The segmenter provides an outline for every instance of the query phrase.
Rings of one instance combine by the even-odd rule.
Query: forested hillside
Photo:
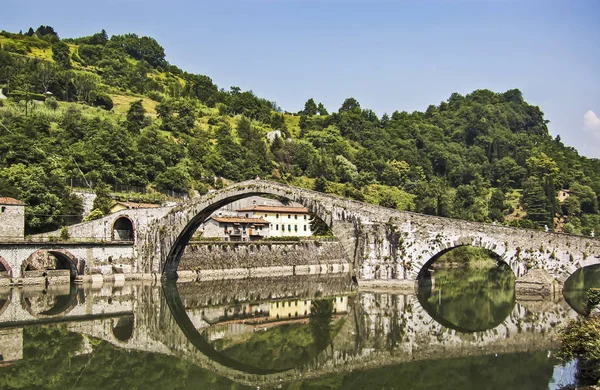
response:
[[[600,161],[579,156],[576,150],[551,137],[541,108],[527,104],[518,88],[501,93],[481,89],[464,96],[454,93],[445,101],[428,107],[425,112],[396,112],[380,117],[350,97],[338,108],[327,108],[310,98],[300,113],[284,112],[273,102],[236,87],[220,90],[208,76],[187,73],[165,61],[165,51],[154,39],[133,34],[108,36],[105,31],[86,37],[62,40],[51,26],[41,26],[24,34],[0,33],[0,86],[8,99],[0,99],[0,196],[13,196],[27,203],[26,230],[31,233],[55,229],[65,224],[65,216],[81,214],[81,201],[70,193],[71,180],[90,183],[99,193],[106,194],[108,186],[122,184],[200,194],[225,184],[258,176],[400,209],[477,221],[502,223],[589,235],[600,233],[598,198],[600,191]],[[561,204],[556,195],[563,188],[570,194]],[[99,201],[97,216],[107,212],[107,205]]]

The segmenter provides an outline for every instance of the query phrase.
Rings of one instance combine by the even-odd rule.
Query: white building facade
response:
[[[300,207],[260,205],[256,205],[243,208],[237,210],[238,216],[248,218],[261,218],[265,220],[269,223],[269,235],[272,237],[308,237],[312,235],[310,223],[311,218],[308,209],[304,207]]]

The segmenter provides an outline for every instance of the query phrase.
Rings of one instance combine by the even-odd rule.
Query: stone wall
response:
[[[276,242],[268,243],[227,242],[213,243],[207,243],[199,245],[189,244],[186,248],[179,265],[179,271],[192,270],[278,267],[307,265],[338,264],[347,263],[345,252],[339,242],[325,242],[309,240],[292,243],[280,243]]]
[[[5,242],[12,241],[19,241],[24,239],[24,206],[18,205],[0,205],[0,230],[0,240]]]

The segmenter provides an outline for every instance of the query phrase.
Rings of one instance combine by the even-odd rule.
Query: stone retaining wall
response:
[[[178,271],[192,271],[250,269],[253,276],[259,276],[272,275],[273,269],[279,269],[286,274],[294,274],[294,268],[300,273],[310,274],[323,273],[319,267],[323,266],[348,264],[343,247],[339,242],[325,242],[313,240],[290,243],[279,243],[275,242],[267,243],[222,242],[208,243],[199,245],[191,244],[187,246],[180,262]],[[314,270],[309,270],[312,265]]]

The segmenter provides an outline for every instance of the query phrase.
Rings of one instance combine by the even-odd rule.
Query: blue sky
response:
[[[110,35],[130,32],[155,37],[165,49],[168,61],[190,72],[209,75],[220,87],[228,88],[233,85],[252,90],[258,95],[277,102],[284,110],[299,111],[310,96],[331,110],[337,110],[347,96],[355,97],[363,108],[370,108],[380,114],[397,110],[423,110],[446,99],[454,92],[465,94],[481,87],[499,92],[518,87],[528,102],[540,106],[545,113],[553,136],[560,134],[563,142],[578,149],[583,155],[600,158],[600,6],[599,0],[542,1],[528,0],[423,0],[419,1],[305,0],[190,1],[120,0],[89,1],[61,0],[3,0],[0,9],[0,29],[15,32],[43,24],[53,26],[62,38],[89,35],[105,28]]]

